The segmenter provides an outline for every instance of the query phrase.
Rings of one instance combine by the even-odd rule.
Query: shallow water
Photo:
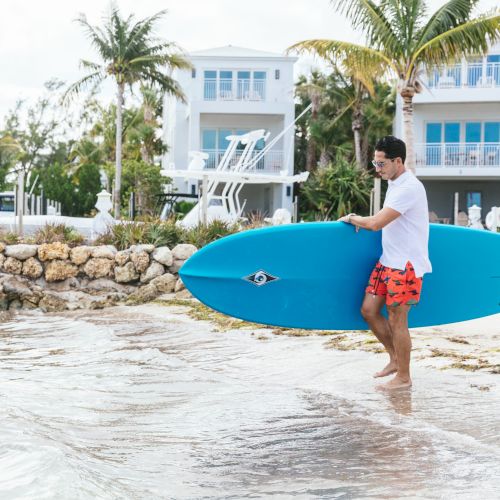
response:
[[[383,362],[383,356],[362,352],[341,352],[323,348],[325,338],[268,336],[266,341],[247,331],[213,332],[210,325],[154,307],[141,307],[52,315],[24,314],[0,326],[0,499],[26,499],[265,498],[425,498],[482,499],[497,498],[500,473],[500,394],[496,375],[446,372],[415,367],[413,390],[388,395],[375,390],[371,375]],[[479,391],[477,385],[488,385],[489,391]]]

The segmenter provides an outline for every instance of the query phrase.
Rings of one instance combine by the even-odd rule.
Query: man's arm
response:
[[[339,221],[353,224],[357,229],[361,228],[374,231],[380,230],[399,217],[401,213],[391,208],[387,207],[372,216],[364,217],[354,214],[350,214],[338,219]]]

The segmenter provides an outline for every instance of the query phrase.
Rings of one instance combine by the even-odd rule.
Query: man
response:
[[[423,275],[432,270],[428,255],[428,245],[429,229],[427,197],[424,186],[411,172],[405,169],[406,147],[403,141],[392,136],[386,136],[376,144],[373,165],[382,178],[388,181],[388,188],[383,209],[373,216],[367,217],[350,214],[338,220],[356,225],[356,231],[360,228],[377,231],[382,229],[382,254],[370,277],[361,310],[363,316],[378,339],[383,344],[389,355],[389,363],[380,371],[375,373],[374,377],[384,377],[395,373],[395,378],[380,387],[388,390],[411,387],[410,366],[411,340],[408,328],[408,314],[411,307],[419,302]],[[387,307],[388,320],[381,313],[384,303]]]

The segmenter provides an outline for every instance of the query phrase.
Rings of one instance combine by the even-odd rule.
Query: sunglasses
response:
[[[391,161],[391,162],[395,160],[397,158],[391,158],[393,159],[388,159],[385,161],[378,161],[372,160],[372,165],[376,168],[382,168],[386,165],[387,161]]]

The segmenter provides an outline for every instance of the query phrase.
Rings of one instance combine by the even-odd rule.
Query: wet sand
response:
[[[476,372],[500,374],[500,314],[463,322],[432,327],[410,329],[412,340],[412,365],[440,370],[450,370],[456,372]],[[207,308],[194,298],[178,299],[171,295],[165,295],[156,303],[176,314],[185,314],[195,319],[211,321],[215,330],[241,329],[249,330],[261,340],[265,340],[273,335],[302,336],[325,336],[325,347],[342,351],[357,350],[375,353],[379,355],[381,366],[385,363],[384,348],[370,331],[325,331],[279,328],[254,324],[228,317]],[[154,304],[146,307],[156,307]]]
[[[494,364],[498,359],[494,346],[499,335],[493,318],[466,325],[414,332],[413,389],[388,393],[374,390],[377,383],[371,375],[386,359],[372,335],[366,332],[311,332],[265,328],[215,314],[197,303],[177,299],[168,303],[59,313],[21,312],[0,325],[0,420],[0,498],[28,499],[153,499],[316,498],[320,499],[403,498],[482,500],[498,497],[500,442],[499,426],[500,390]],[[476,371],[451,366],[457,359],[436,354],[435,348],[462,358]]]

